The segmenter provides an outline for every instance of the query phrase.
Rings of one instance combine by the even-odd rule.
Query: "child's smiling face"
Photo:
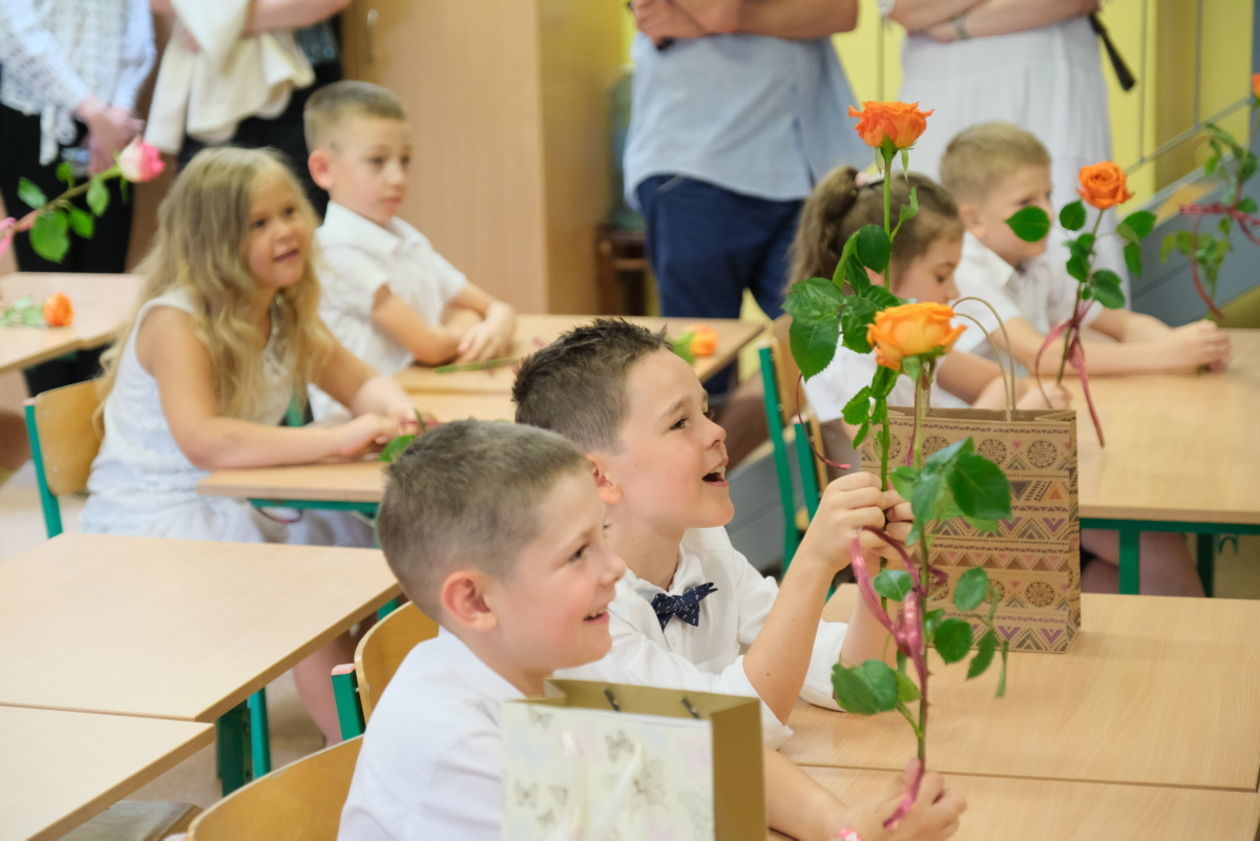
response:
[[[306,270],[312,232],[310,223],[302,209],[301,200],[295,193],[291,179],[274,170],[263,170],[256,178],[251,190],[250,214],[247,225],[244,252],[246,267],[258,285],[259,291],[271,294],[300,280]]]

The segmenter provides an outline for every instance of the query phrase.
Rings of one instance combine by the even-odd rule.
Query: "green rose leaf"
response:
[[[859,667],[847,668],[837,664],[833,669],[832,681],[835,697],[840,706],[850,712],[865,715],[870,715],[894,709],[898,699],[898,683],[894,672],[887,664],[877,660],[868,660]]]
[[[1191,231],[1179,231],[1168,235],[1164,239],[1161,246],[1160,257],[1161,263],[1165,262],[1173,250],[1187,256],[1191,255],[1194,249],[1194,238]]]
[[[38,255],[53,262],[60,263],[69,249],[68,222],[66,215],[60,211],[47,211],[38,216],[30,231],[30,244]]]
[[[827,367],[834,356],[839,338],[835,322],[828,321],[793,319],[789,331],[789,341],[791,352],[806,380],[815,376]]]
[[[1074,231],[1080,230],[1084,226],[1086,219],[1086,213],[1083,202],[1079,199],[1066,205],[1060,210],[1059,217],[1060,224],[1065,230]]]
[[[864,266],[879,274],[883,274],[887,269],[891,251],[891,243],[888,235],[880,225],[866,225],[859,229],[856,235],[856,252],[859,259]]]
[[[953,598],[955,606],[961,611],[968,612],[976,609],[983,601],[989,590],[990,585],[988,573],[982,568],[972,568],[965,571],[959,578],[956,584]]]
[[[109,192],[103,181],[97,177],[91,180],[86,196],[87,203],[93,214],[99,217],[104,213],[108,206],[110,201]]]
[[[970,625],[966,621],[955,618],[951,618],[942,621],[934,636],[934,646],[945,662],[950,663],[958,662],[966,657],[971,645],[972,630]]]
[[[1094,273],[1093,279],[1094,285],[1094,297],[1107,308],[1120,308],[1124,306],[1125,298],[1121,287],[1122,282],[1119,276],[1110,270],[1100,269]]]
[[[1123,250],[1126,266],[1131,275],[1136,277],[1142,273],[1143,265],[1141,254],[1141,248],[1139,244],[1135,242],[1130,242],[1125,245]]]
[[[1079,255],[1074,254],[1069,257],[1066,266],[1068,274],[1079,282],[1083,283],[1086,282],[1088,274],[1088,265],[1085,258]]]
[[[793,316],[794,320],[804,320],[808,321],[831,320],[834,324],[845,304],[845,296],[830,282],[824,278],[808,278],[792,285],[783,303],[783,309]]]
[[[899,602],[904,601],[906,595],[911,589],[913,584],[910,574],[904,570],[897,570],[887,569],[880,572],[872,581],[873,586],[877,593],[890,600]]]
[[[890,480],[897,493],[907,500],[912,498],[919,475],[918,469],[908,465],[899,465],[890,471]]]
[[[1040,208],[1034,207],[1025,207],[1007,219],[1006,223],[1020,239],[1030,242],[1037,242],[1043,239],[1048,235],[1050,228],[1050,219],[1048,214]]]
[[[898,685],[898,700],[902,703],[909,703],[918,700],[921,696],[919,688],[909,676],[900,670],[894,671]]]
[[[997,638],[994,630],[990,629],[978,640],[977,650],[968,667],[967,680],[972,679],[984,673],[992,662],[997,646]]]
[[[24,177],[19,179],[18,188],[18,198],[29,207],[33,209],[37,209],[47,203],[46,197],[43,191],[33,182]]]
[[[870,408],[871,391],[869,386],[865,386],[847,402],[842,411],[842,415],[844,422],[853,426],[859,426],[868,421]]]
[[[1128,230],[1136,241],[1146,237],[1153,231],[1156,223],[1156,216],[1152,211],[1142,210],[1131,214],[1124,219],[1120,226]]]
[[[55,177],[67,185],[67,187],[73,187],[75,182],[72,165],[67,161],[62,161],[57,167],[55,171]]]
[[[689,331],[673,339],[669,340],[672,351],[689,364],[693,364],[695,360],[694,356],[691,350],[691,344],[694,337],[694,332]]]
[[[1010,517],[1010,486],[1006,477],[998,466],[982,456],[968,452],[959,454],[948,474],[947,483],[956,504],[964,517],[992,520]]]
[[[936,631],[944,620],[945,609],[935,609],[924,613],[924,624],[925,636],[929,641],[934,638]]]
[[[1249,196],[1248,196],[1241,199],[1237,205],[1237,209],[1244,213],[1253,214],[1258,210],[1256,200]]]
[[[384,448],[378,457],[381,462],[392,463],[396,461],[415,438],[415,434],[399,435],[392,439]]]
[[[94,231],[94,219],[91,214],[84,211],[77,207],[71,206],[68,210],[70,227],[76,234],[83,238],[91,238]]]
[[[864,354],[868,353],[873,349],[866,337],[868,327],[873,321],[877,309],[866,299],[856,296],[851,296],[845,309],[840,315],[840,329],[843,346],[857,353]]]

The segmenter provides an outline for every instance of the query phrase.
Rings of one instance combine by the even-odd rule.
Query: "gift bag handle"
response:
[[[1016,387],[1015,362],[1008,334],[1003,320],[990,303],[981,298],[973,296],[966,296],[953,301],[954,305],[969,301],[981,304],[992,313],[1003,336],[1005,344],[1005,351],[997,355],[1007,401],[1006,420],[1011,421],[1016,405]],[[991,332],[977,319],[966,313],[959,313],[955,308],[955,314],[971,321],[983,332],[993,348]],[[1001,364],[1004,356],[1007,365]]]

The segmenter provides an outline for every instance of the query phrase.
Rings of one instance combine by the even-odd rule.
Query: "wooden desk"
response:
[[[1076,378],[1065,378],[1064,383],[1072,392],[1078,420],[1079,508],[1083,526],[1120,530],[1123,592],[1137,592],[1138,534],[1144,530],[1210,533],[1233,532],[1260,533],[1260,447],[1255,420],[1260,416],[1260,330],[1229,330],[1234,352],[1229,369],[1218,374],[1102,376],[1089,379],[1106,438],[1106,447],[1101,449]],[[1210,565],[1200,568],[1210,574]]]
[[[206,724],[155,719],[0,706],[0,816],[0,841],[40,841],[61,836],[213,741],[213,726]],[[119,663],[119,670],[129,670],[127,663]]]
[[[95,347],[112,340],[118,327],[131,313],[141,288],[142,279],[137,275],[57,273],[15,273],[0,278],[0,298],[6,305],[29,295],[40,305],[51,294],[62,291],[71,298],[76,313],[72,326],[61,328],[46,328],[7,326],[0,327],[0,372],[29,367],[75,351]]]
[[[407,368],[396,377],[406,390],[418,392],[467,391],[510,392],[515,375],[514,367],[510,366],[484,371],[437,374],[430,368],[416,365]],[[698,358],[693,365],[699,379],[706,380],[736,359],[740,350],[760,335],[763,329],[761,323],[731,319],[708,319],[704,321],[718,333],[717,351],[713,356]],[[577,315],[518,314],[512,355],[527,355],[544,346],[569,329],[590,322],[599,316]],[[690,326],[697,323],[697,319],[670,318],[628,317],[625,320],[656,330],[664,326],[671,337],[678,337]]]
[[[1006,698],[994,700],[995,672],[967,683],[965,666],[933,663],[929,766],[945,774],[969,774],[1257,791],[1260,757],[1260,601],[1083,594],[1081,632],[1066,655],[1011,652]],[[894,713],[865,718],[798,704],[789,722],[796,732],[782,751],[801,764],[897,770],[915,753],[914,738],[906,722]],[[826,606],[828,619],[848,616],[857,591],[850,584]]]
[[[954,775],[948,775],[945,783],[964,797],[968,805],[956,837],[962,841],[1098,841],[1102,839],[1154,841],[1253,841],[1260,818],[1260,794],[1227,791]],[[869,801],[896,790],[897,773],[813,767],[805,769],[815,780],[849,804]],[[771,838],[786,837],[772,832]]]
[[[211,722],[401,591],[378,550],[63,534],[0,564],[0,704]]]

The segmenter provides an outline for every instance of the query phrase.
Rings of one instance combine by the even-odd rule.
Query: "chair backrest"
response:
[[[347,795],[362,741],[359,737],[327,748],[272,772],[239,789],[213,805],[196,818],[189,829],[186,841],[336,841],[341,813]]]
[[[25,401],[25,418],[48,536],[55,536],[62,531],[58,496],[85,489],[93,461],[100,447],[102,436],[94,415],[101,402],[96,381],[85,381],[46,391]]]
[[[364,721],[368,719],[386,686],[412,648],[421,641],[434,637],[438,632],[438,624],[422,612],[412,603],[408,602],[378,621],[359,641],[355,655],[355,669]]]

